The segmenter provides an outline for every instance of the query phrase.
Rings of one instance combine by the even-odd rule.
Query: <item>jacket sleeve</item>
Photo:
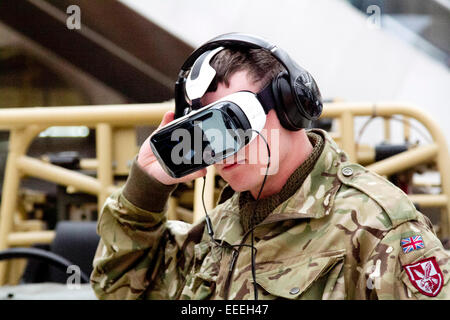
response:
[[[180,289],[190,256],[190,251],[183,247],[189,232],[190,225],[180,221],[167,221],[166,213],[167,207],[167,199],[176,186],[163,185],[140,169],[135,160],[126,184],[123,188],[110,196],[104,204],[98,222],[97,231],[101,238],[96,253],[93,264],[94,269],[91,275],[91,284],[96,295],[101,299],[138,299],[142,298],[167,299],[174,298]]]
[[[366,292],[370,292],[369,297],[379,299],[450,299],[450,256],[449,251],[444,249],[427,218],[419,213],[419,219],[415,221],[408,221],[399,225],[387,233],[376,247],[362,269],[364,276],[364,283]],[[413,245],[409,246],[412,241]]]

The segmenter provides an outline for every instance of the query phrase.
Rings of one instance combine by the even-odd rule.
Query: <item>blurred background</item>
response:
[[[192,1],[172,0],[1,0],[0,5],[0,111],[12,108],[122,105],[125,113],[128,104],[165,103],[173,98],[173,87],[180,67],[186,58],[198,45],[220,34],[230,32],[247,32],[263,37],[283,48],[302,66],[314,76],[326,102],[377,103],[395,102],[411,105],[426,113],[443,133],[447,148],[450,144],[450,35],[450,0],[398,0],[392,1],[370,0],[233,0],[221,1],[199,0]],[[57,183],[40,178],[24,177],[20,181],[18,206],[22,211],[23,220],[36,219],[44,223],[35,229],[54,230],[60,221],[96,221],[98,213],[97,196],[83,192],[77,192]],[[66,127],[52,126],[40,132],[27,149],[25,155],[96,178],[95,166],[82,161],[96,158],[96,127],[78,125]],[[113,151],[114,181],[118,186],[125,181],[130,164],[140,145],[156,126],[141,124],[114,136],[131,136],[132,145],[119,145]],[[385,142],[386,127],[381,117],[369,122],[370,116],[355,118],[354,131],[359,144],[379,145]],[[0,188],[2,192],[11,131],[6,125],[0,126]],[[433,140],[420,121],[412,120],[408,143],[419,145]],[[402,123],[393,121],[389,128],[391,145],[405,145]],[[419,178],[426,180],[423,184],[441,191],[441,177],[438,171],[430,172],[424,169]],[[193,210],[192,195],[191,184],[180,188],[177,201],[187,210]],[[440,214],[433,208],[426,211],[438,227]],[[324,120],[318,126],[331,130],[337,124]],[[223,182],[216,180],[218,186],[223,186]],[[450,202],[446,197],[442,203]]]

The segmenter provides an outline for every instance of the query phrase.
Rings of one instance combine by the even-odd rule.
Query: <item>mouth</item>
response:
[[[235,168],[241,164],[245,163],[245,160],[242,160],[231,164],[229,164],[223,167],[222,170],[230,170],[234,168]]]

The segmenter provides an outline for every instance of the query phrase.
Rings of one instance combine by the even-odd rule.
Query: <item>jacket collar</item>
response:
[[[277,207],[260,225],[264,225],[287,220],[311,218],[318,219],[330,214],[333,206],[336,194],[341,184],[337,174],[339,167],[341,163],[347,161],[347,155],[339,148],[326,131],[319,129],[313,129],[312,132],[319,134],[325,139],[325,143],[324,148],[313,169],[297,192]],[[215,238],[223,240],[231,244],[236,244],[240,242],[244,233],[239,217],[239,193],[232,194],[232,188],[228,184],[222,191],[218,202],[221,209],[216,211],[218,214],[214,215],[212,221],[215,228]]]
[[[311,173],[309,174],[300,188],[296,193],[276,208],[263,222],[272,222],[296,218],[321,218],[326,215],[330,214],[336,194],[341,184],[337,174],[340,164],[348,159],[346,154],[342,151],[325,131],[317,129],[311,131],[321,135],[325,140],[325,146]]]

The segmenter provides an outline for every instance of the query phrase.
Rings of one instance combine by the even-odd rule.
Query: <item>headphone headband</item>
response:
[[[290,75],[290,70],[294,67],[298,67],[291,62],[293,62],[287,53],[282,49],[262,38],[252,35],[241,33],[228,33],[226,34],[220,35],[208,41],[194,51],[190,55],[181,68],[180,75],[190,70],[190,69],[197,59],[204,53],[222,46],[226,47],[229,46],[240,46],[248,48],[261,49],[268,51],[283,65]]]
[[[286,119],[283,121],[290,130],[297,130],[310,124],[312,120],[317,119],[320,115],[322,108],[321,98],[320,93],[314,80],[308,72],[296,64],[285,51],[264,39],[256,36],[243,33],[227,33],[216,37],[208,41],[193,52],[187,59],[182,66],[175,87],[175,100],[176,104],[175,117],[183,116],[186,109],[190,107],[186,99],[185,87],[187,74],[199,57],[206,52],[213,50],[219,47],[238,46],[249,48],[260,49],[268,51],[275,59],[281,63],[286,70],[288,79],[286,79],[290,88],[292,97],[290,99],[292,104],[293,100],[297,106],[298,111],[305,119],[296,124],[291,123],[293,110],[283,113]],[[300,100],[304,96],[312,101],[307,101],[309,106],[305,108]],[[282,88],[284,84],[280,83],[280,88],[273,90],[287,90]],[[308,112],[306,109],[312,110],[317,108],[318,112]],[[278,116],[280,117],[280,113],[276,107]],[[301,96],[299,99],[298,90]]]

